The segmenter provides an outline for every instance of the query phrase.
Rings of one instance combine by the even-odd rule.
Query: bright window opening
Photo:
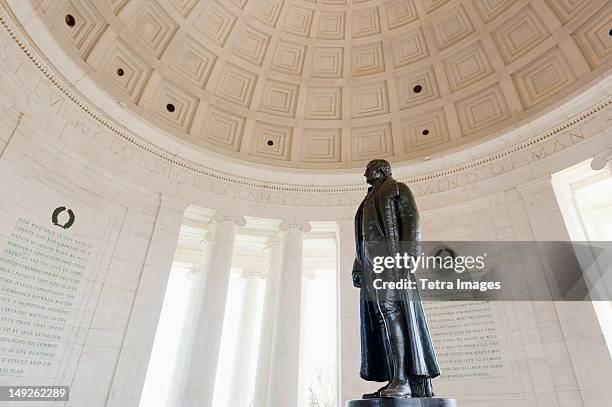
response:
[[[553,175],[553,186],[571,239],[575,241],[612,241],[612,175],[608,169],[604,169],[596,171],[590,168],[590,160],[584,162]],[[612,303],[608,301],[593,301],[594,308],[611,356],[612,354]],[[612,288],[605,278],[602,278],[602,270],[590,279],[599,283],[595,289],[603,290],[602,297],[609,298],[612,293]]]
[[[336,247],[335,238],[327,239],[305,239],[304,246],[301,315],[300,354],[300,363],[298,397],[298,407],[337,407],[337,384],[338,380],[337,371],[337,292]]]

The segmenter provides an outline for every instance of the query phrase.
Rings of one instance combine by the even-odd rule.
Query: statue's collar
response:
[[[380,186],[389,178],[387,177],[382,177],[378,179],[368,188],[368,193],[375,191],[380,188]]]

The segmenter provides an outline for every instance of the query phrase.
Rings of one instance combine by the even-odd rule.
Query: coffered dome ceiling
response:
[[[612,51],[612,3],[604,0],[171,0],[41,0],[37,10],[57,38],[97,83],[121,102],[161,128],[201,148],[245,160],[275,165],[308,168],[362,167],[364,161],[376,157],[398,161],[424,157],[493,136],[579,92],[610,68]]]

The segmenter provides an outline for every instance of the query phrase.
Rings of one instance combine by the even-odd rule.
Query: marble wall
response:
[[[41,260],[45,250],[56,250],[55,245],[33,254],[19,247],[20,238],[60,245],[60,237],[69,243],[64,249],[74,268],[83,272],[62,290],[76,294],[62,305],[68,313],[66,319],[44,321],[58,331],[58,338],[39,338],[40,343],[57,343],[56,351],[40,356],[22,354],[23,346],[0,343],[2,364],[10,370],[0,375],[0,384],[67,384],[72,388],[70,407],[138,407],[168,276],[185,207],[189,204],[231,212],[233,216],[254,215],[292,221],[294,225],[316,220],[338,220],[341,399],[354,398],[371,387],[358,379],[357,291],[350,284],[353,244],[351,217],[363,193],[359,175],[342,171],[319,177],[295,173],[295,185],[291,173],[275,174],[275,181],[253,181],[252,177],[268,177],[266,170],[251,168],[246,179],[235,175],[224,176],[187,162],[197,151],[167,154],[110,119],[105,112],[121,115],[118,105],[80,76],[78,68],[67,64],[65,71],[57,70],[36,52],[9,13],[3,10],[0,34],[0,240],[3,258]],[[610,86],[602,77],[602,86],[579,107],[564,107],[545,122],[533,123],[528,134],[536,137],[515,146],[503,137],[497,146],[503,153],[475,148],[463,155],[398,168],[399,177],[411,181],[422,214],[426,239],[555,240],[568,237],[550,182],[550,173],[589,158],[612,145],[609,124]],[[463,406],[549,407],[601,406],[612,401],[612,364],[590,303],[550,303],[498,303],[477,310],[489,322],[502,359],[491,361],[482,377],[472,377],[466,369],[438,382],[438,393],[457,397]],[[27,332],[17,324],[36,320],[2,307],[2,338],[24,338],[42,331],[42,325]],[[432,317],[436,344],[452,366],[452,349],[444,339],[451,334]],[[14,271],[24,266],[4,266],[2,289],[19,287]],[[291,400],[294,380],[273,396],[278,400]],[[22,293],[0,292],[0,300],[6,308]],[[23,288],[25,296],[46,288],[40,281]],[[53,212],[61,207],[55,223],[65,226],[71,209],[75,220],[68,229],[54,224]],[[51,308],[41,311],[40,319],[61,317]],[[286,367],[296,363],[293,352],[277,365]],[[94,104],[82,94],[87,90],[100,93]],[[132,125],[147,134],[147,126],[131,116]],[[443,313],[442,305],[434,304],[430,313]],[[300,315],[281,315],[288,322]],[[321,186],[313,185],[312,179],[321,180]]]
[[[0,376],[0,384],[70,385],[70,406],[114,406],[137,405],[151,347],[184,207],[176,198],[123,180],[92,158],[97,153],[92,148],[85,156],[66,145],[84,136],[61,115],[76,113],[66,100],[45,101],[36,96],[36,88],[47,81],[3,32],[1,39],[1,111],[0,190],[2,205],[0,220],[0,246],[3,250],[2,291],[2,369],[9,369]],[[33,341],[49,351],[29,354],[33,346],[21,346],[15,341]],[[47,282],[65,278],[65,282],[51,291]],[[75,218],[68,227],[69,209]],[[59,208],[66,208],[58,212],[55,221],[52,214]],[[39,401],[34,405],[52,405]],[[27,244],[13,246],[21,241]]]

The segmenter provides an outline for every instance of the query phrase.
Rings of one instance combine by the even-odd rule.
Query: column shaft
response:
[[[303,233],[310,230],[310,225],[291,222],[283,222],[280,229],[285,232],[283,246],[281,265],[282,275],[279,296],[279,306],[273,343],[270,384],[269,404],[265,407],[278,407],[297,406],[299,366],[300,320],[303,242]]]
[[[188,313],[186,317],[177,362],[175,369],[176,378],[175,385],[169,398],[169,406],[181,406],[185,393],[189,378],[189,371],[198,323],[201,312],[200,305],[203,301],[205,276],[209,261],[210,249],[213,233],[207,227],[202,241],[199,248],[200,254],[200,259],[197,265],[193,264],[192,275],[194,285],[190,295],[189,302],[187,307]]]
[[[274,334],[276,326],[281,273],[282,247],[282,241],[279,237],[273,236],[268,243],[269,255],[269,264],[267,272],[263,310],[256,375],[254,402],[254,407],[267,407],[270,390],[270,370],[272,361],[272,357]]]
[[[253,370],[255,367],[256,348],[257,340],[256,336],[257,326],[258,285],[263,276],[263,271],[253,270],[245,270],[242,277],[244,288],[243,298],[241,306],[239,327],[240,349],[236,350],[233,371],[232,386],[235,390],[235,398],[232,403],[237,406],[250,406],[252,397],[252,386]]]
[[[132,341],[140,346],[125,345],[131,341],[124,342],[109,396],[109,405],[114,403],[130,406],[138,406],[141,397],[159,318],[170,273],[180,229],[187,203],[168,196],[162,195],[140,280],[125,336],[127,338],[150,338],[144,348],[139,341]],[[155,322],[150,324],[141,322],[150,320]]]
[[[200,315],[197,325],[187,384],[184,407],[207,407],[211,406],[215,383],[220,347],[232,259],[236,228],[236,224],[244,225],[244,219],[225,213],[218,213],[215,219],[216,224],[214,236],[211,246],[207,270],[203,276],[203,296],[200,306]]]
[[[555,375],[556,379],[572,384],[583,396],[587,395],[590,400],[597,400],[599,405],[607,405],[612,403],[612,396],[609,390],[609,379],[603,379],[612,377],[612,363],[606,342],[594,308],[590,301],[555,301],[551,302],[541,302],[537,304],[540,309],[545,308],[549,319],[558,319],[563,338],[562,342],[563,346],[555,355],[556,360],[566,357],[571,363],[571,371]],[[548,240],[559,240],[570,241],[570,237],[549,176],[545,176],[517,189],[523,196],[535,239],[539,245]],[[544,265],[550,276],[550,285],[554,290],[554,268],[549,264],[549,259],[560,261],[569,253],[548,252],[539,248],[544,260]],[[596,361],[598,363],[584,363],[586,359]],[[542,330],[550,328],[550,322],[546,320],[547,326]],[[550,317],[552,311],[557,314]]]

